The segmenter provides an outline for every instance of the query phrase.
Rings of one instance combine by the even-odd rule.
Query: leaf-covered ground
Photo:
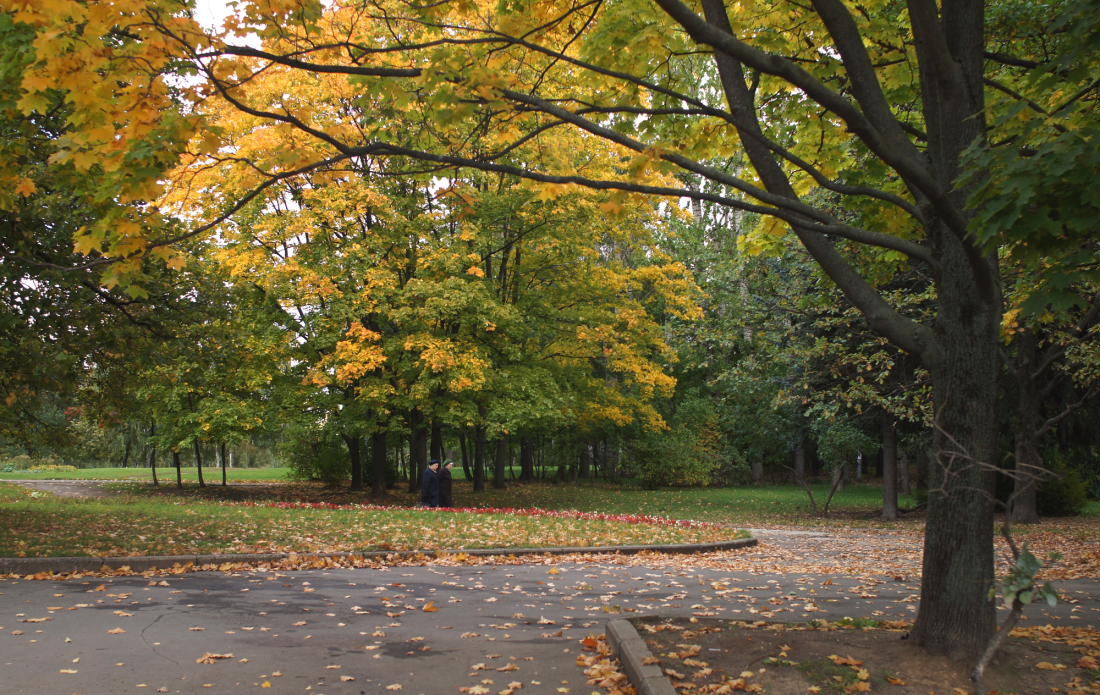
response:
[[[692,618],[675,619],[640,619],[633,622],[652,653],[650,662],[658,665],[681,695],[720,695],[746,691],[778,695],[813,693],[889,693],[893,695],[960,695],[973,691],[967,665],[925,653],[904,639],[908,624],[883,625],[865,628],[852,623],[799,625]],[[1089,627],[1043,627],[1016,630],[987,671],[984,684],[989,692],[1024,695],[1061,692],[1081,695],[1099,692],[1100,631]]]

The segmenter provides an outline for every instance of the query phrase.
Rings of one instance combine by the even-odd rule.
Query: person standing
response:
[[[454,464],[451,460],[443,464],[438,474],[439,478],[439,506],[447,508],[453,507],[453,488],[452,469]]]
[[[421,505],[430,508],[438,507],[440,504],[439,491],[440,493],[439,476],[439,470],[440,462],[437,460],[432,460],[424,472],[422,477],[421,494]]]

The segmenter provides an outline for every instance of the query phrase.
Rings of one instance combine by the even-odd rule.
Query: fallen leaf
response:
[[[126,630],[120,627],[116,627],[106,631],[109,634],[121,634],[126,633]]]
[[[231,659],[234,655],[231,653],[210,653],[208,652],[196,660],[196,663],[211,664],[219,660]]]

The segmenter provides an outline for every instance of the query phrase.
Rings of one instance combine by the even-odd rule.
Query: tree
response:
[[[294,173],[368,155],[411,156],[423,161],[510,173],[537,181],[614,189],[630,194],[703,198],[770,217],[759,233],[773,236],[788,228],[876,331],[917,358],[930,374],[936,418],[934,481],[930,490],[920,606],[913,634],[916,642],[932,650],[972,657],[993,633],[991,462],[996,460],[998,350],[1001,298],[994,239],[982,244],[981,211],[967,205],[977,179],[959,185],[966,150],[996,141],[990,109],[1028,108],[1029,95],[987,102],[983,81],[989,64],[1017,62],[1011,56],[985,55],[985,2],[964,0],[939,6],[926,0],[861,6],[856,13],[836,0],[815,0],[810,8],[780,2],[731,6],[710,0],[693,9],[679,0],[635,0],[619,3],[517,1],[480,14],[475,3],[445,3],[390,10],[383,1],[370,6],[289,2],[248,3],[228,23],[231,31],[265,41],[260,48],[234,43],[230,35],[206,36],[170,2],[121,2],[105,8],[61,1],[45,12],[6,0],[4,6],[38,31],[36,63],[24,75],[22,108],[33,112],[44,89],[101,74],[126,75],[116,93],[97,93],[79,113],[87,122],[119,124],[108,134],[85,128],[66,151],[104,166],[108,187],[133,193],[155,185],[154,176],[115,182],[123,158],[159,141],[162,150],[195,122],[181,118],[153,128],[147,115],[166,99],[164,83],[153,78],[179,64],[202,75],[185,96],[224,99],[234,107],[314,137],[326,154],[306,162],[295,157],[267,175],[256,191]],[[241,88],[272,64],[323,76],[344,75],[358,90],[371,118],[353,128],[330,128],[304,104],[284,103],[273,109],[247,103]],[[929,323],[905,318],[834,242],[845,238],[867,254],[905,258],[932,277],[937,309]],[[542,134],[565,124],[611,145],[621,165],[617,170],[604,160],[579,168],[573,157],[542,149]],[[805,194],[816,188],[830,189],[863,212],[858,225],[840,218]],[[1049,73],[1077,103],[1096,89],[1087,73],[1074,70]],[[414,132],[391,132],[385,109],[419,108],[423,126]],[[741,147],[752,167],[741,175],[705,164],[711,156]],[[119,252],[120,237],[104,225],[81,235],[82,247]],[[668,176],[675,171],[716,183],[721,193],[703,193]],[[708,53],[712,92],[700,94],[699,52]],[[473,142],[474,132],[493,133],[494,140]],[[114,50],[119,35],[140,37]]]

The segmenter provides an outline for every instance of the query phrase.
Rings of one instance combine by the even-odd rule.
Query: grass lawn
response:
[[[12,483],[0,483],[0,556],[117,555],[295,551],[299,552],[496,547],[517,547],[702,542],[734,538],[736,528],[773,527],[846,527],[920,530],[923,521],[921,513],[908,514],[899,522],[880,521],[881,488],[871,484],[851,485],[833,499],[830,517],[812,516],[806,492],[796,486],[646,490],[627,484],[592,483],[572,485],[510,483],[505,489],[474,493],[469,481],[455,480],[455,499],[459,507],[489,512],[415,510],[418,498],[404,483],[377,500],[364,493],[281,479],[287,469],[233,469],[250,477],[231,477],[229,487],[220,486],[220,476],[207,475],[208,487],[195,486],[192,469],[183,490],[176,489],[174,476],[161,478],[162,486],[154,488],[143,478],[129,482],[121,473],[148,474],[146,469],[89,469],[79,472],[105,479],[102,471],[120,474],[112,485],[121,495],[97,500],[61,499],[47,493],[33,493]],[[1066,542],[1081,543],[1096,539],[1095,518],[1100,517],[1100,503],[1092,502],[1083,518],[1056,522],[1058,535]],[[522,509],[626,516],[634,522],[578,517],[574,514],[527,516],[509,511]],[[709,522],[720,527],[644,523],[643,516]],[[1055,530],[1047,523],[1041,528],[1016,527],[1016,533],[1024,537]],[[826,485],[813,487],[819,506],[827,493]],[[253,481],[273,481],[274,485],[233,485]],[[915,499],[901,499],[902,508],[915,508]]]
[[[26,490],[11,483],[0,483],[0,556],[106,556],[297,551],[304,552],[453,549],[710,542],[738,538],[741,534],[733,529],[711,525],[652,523],[640,518],[605,519],[577,514],[532,516],[514,514],[384,508],[288,508],[277,503],[226,502],[175,496],[122,495],[101,499],[68,499]]]
[[[149,468],[132,468],[111,467],[107,468],[83,468],[71,470],[51,471],[26,471],[0,472],[0,480],[136,480],[151,481],[151,473]],[[284,482],[289,478],[290,468],[228,468],[227,478],[231,482],[246,482],[273,481]],[[221,469],[214,467],[203,467],[205,481],[221,483]],[[175,469],[171,467],[158,467],[157,476],[162,481],[175,481]],[[192,467],[182,467],[182,476],[185,482],[197,482],[196,468]]]

